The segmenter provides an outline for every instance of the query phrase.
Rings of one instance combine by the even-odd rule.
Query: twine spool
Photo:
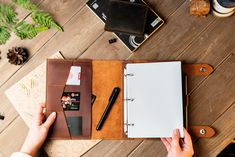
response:
[[[218,17],[228,17],[234,14],[235,10],[235,0],[214,0],[212,1],[213,5],[212,3],[213,9],[213,14]]]

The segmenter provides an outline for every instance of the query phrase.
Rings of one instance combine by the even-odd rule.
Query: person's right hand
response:
[[[194,153],[191,137],[190,136],[186,129],[184,129],[184,134],[185,136],[183,141],[181,145],[180,142],[180,136],[179,129],[175,129],[173,132],[172,138],[161,138],[161,140],[165,146],[167,150],[168,153],[167,157],[192,157]]]

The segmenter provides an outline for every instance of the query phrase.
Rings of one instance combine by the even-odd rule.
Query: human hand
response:
[[[190,136],[186,129],[184,129],[184,134],[185,136],[183,142],[182,140],[182,144],[180,144],[180,136],[179,129],[175,129],[173,132],[172,138],[161,138],[161,140],[165,146],[167,150],[168,154],[167,157],[192,157],[194,153],[191,137]]]
[[[32,124],[29,131],[24,143],[21,149],[21,152],[28,154],[32,156],[35,156],[37,152],[43,144],[46,139],[50,126],[52,125],[56,118],[56,112],[51,113],[45,122],[43,123],[45,117],[43,111],[45,107],[45,104],[39,104],[36,109]]]

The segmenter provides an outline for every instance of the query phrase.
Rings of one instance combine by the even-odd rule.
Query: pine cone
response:
[[[26,49],[19,47],[13,47],[13,48],[8,50],[9,52],[7,54],[7,58],[8,58],[10,63],[12,64],[19,65],[23,64],[28,58],[28,51],[27,53]]]

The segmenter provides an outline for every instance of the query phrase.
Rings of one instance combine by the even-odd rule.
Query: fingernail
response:
[[[53,118],[57,117],[56,116],[56,112],[53,112],[52,115]]]
[[[178,129],[174,129],[173,133],[174,135],[178,135]]]

